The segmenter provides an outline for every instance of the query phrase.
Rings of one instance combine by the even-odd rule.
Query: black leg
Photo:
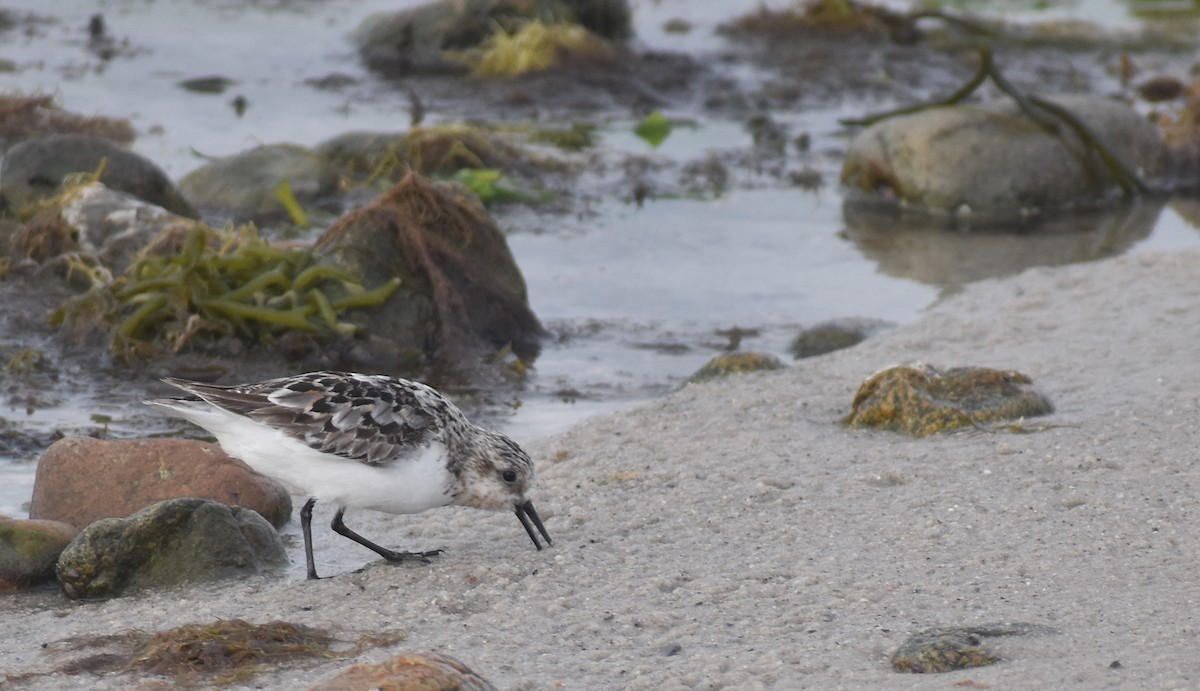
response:
[[[390,550],[368,540],[345,526],[342,519],[346,507],[339,507],[330,526],[335,532],[356,542],[361,545],[374,551],[388,561],[396,562],[413,559],[425,563],[429,563],[429,558],[440,554],[444,550],[435,550],[423,552],[398,552]]]
[[[311,529],[312,510],[316,502],[316,498],[309,498],[300,511],[302,533],[304,541],[307,570],[307,578],[311,580],[315,580],[319,578],[316,572],[312,546]]]

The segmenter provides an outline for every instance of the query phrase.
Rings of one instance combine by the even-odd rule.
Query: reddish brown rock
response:
[[[495,687],[456,659],[435,653],[400,654],[378,664],[360,663],[347,668],[336,676],[312,686],[309,691],[363,691],[367,689],[386,689],[390,691],[495,691]]]
[[[277,528],[289,521],[292,508],[290,495],[280,482],[257,473],[244,463],[227,455],[216,445],[197,441],[170,439],[108,441],[84,437],[67,437],[51,445],[39,460],[30,509],[30,517],[62,521],[81,528],[103,518],[128,516],[152,504],[171,498],[195,497],[253,509]]]
[[[62,522],[45,520],[23,520],[0,516],[0,591],[22,589],[53,580],[55,573],[55,563],[61,553],[78,532],[74,526]]]

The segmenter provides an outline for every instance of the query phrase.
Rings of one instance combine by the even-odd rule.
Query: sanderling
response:
[[[513,510],[538,550],[543,549],[534,526],[549,546],[551,539],[527,494],[534,481],[534,467],[528,455],[505,435],[470,424],[462,412],[435,389],[420,383],[385,376],[323,371],[239,385],[223,386],[172,378],[162,380],[194,396],[190,398],[147,400],[212,432],[224,450],[265,475],[274,477],[305,491],[310,497],[300,512],[308,579],[316,579],[311,536],[311,511],[318,498],[339,505],[331,525],[333,531],[371,549],[389,561],[424,560],[441,552],[397,552],[381,547],[346,527],[341,519],[347,507],[364,508],[393,513],[413,513],[451,504],[494,510]]]

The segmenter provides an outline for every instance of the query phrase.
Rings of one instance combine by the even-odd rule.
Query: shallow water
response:
[[[512,405],[481,405],[477,412],[521,441],[546,436],[586,418],[664,394],[729,344],[717,331],[737,327],[758,331],[742,340],[741,348],[786,355],[786,347],[800,327],[843,316],[905,322],[964,281],[1013,273],[1030,266],[1090,260],[1123,252],[1159,251],[1200,245],[1200,233],[1172,207],[1148,206],[1135,221],[1091,218],[1049,240],[922,231],[878,234],[869,228],[846,225],[837,181],[838,157],[821,153],[843,148],[835,118],[873,109],[880,104],[842,104],[776,118],[792,131],[812,134],[811,153],[789,153],[788,167],[808,166],[820,173],[825,185],[814,191],[751,180],[704,198],[650,198],[641,206],[615,197],[596,200],[581,214],[548,216],[513,207],[495,212],[528,283],[531,305],[554,335]],[[140,134],[134,147],[177,179],[210,157],[231,154],[265,142],[291,141],[311,145],[348,130],[402,130],[409,122],[407,95],[364,71],[344,37],[369,12],[414,4],[381,0],[265,3],[17,0],[1,6],[53,17],[27,34],[4,33],[0,57],[16,64],[15,72],[0,73],[0,88],[52,94],[70,112],[131,117]],[[135,436],[175,428],[140,407],[147,386],[120,370],[93,372],[66,358],[43,397],[29,404],[31,385],[11,384],[0,415],[38,441],[54,433],[95,433],[106,427],[113,436]],[[640,42],[668,50],[711,51],[723,44],[710,30],[719,22],[760,5],[759,0],[740,2],[664,0],[634,3]],[[672,112],[698,121],[695,128],[678,128],[657,151],[632,135],[633,120],[607,119],[600,133],[599,148],[673,162],[695,161],[711,150],[740,150],[752,145],[743,123]],[[21,515],[32,485],[35,453],[19,448],[0,457],[0,514]],[[103,11],[110,35],[129,39],[118,58],[104,62],[87,50],[87,17]],[[1066,15],[1101,17],[1112,27],[1130,21],[1122,4],[1085,2],[1053,10]],[[180,80],[209,75],[232,76],[238,84],[222,95],[193,94],[177,86]],[[7,353],[26,346],[56,354],[55,342],[11,328],[0,336]],[[305,86],[303,81],[335,73],[359,80],[350,91],[330,92]],[[696,27],[686,35],[664,33],[664,20],[685,15]],[[251,105],[242,118],[234,115],[229,101],[243,93]],[[733,64],[726,72],[754,80],[757,68]],[[436,104],[427,104],[430,121],[439,120]]]

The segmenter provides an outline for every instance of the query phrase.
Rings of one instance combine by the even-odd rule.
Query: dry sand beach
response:
[[[1200,381],[1200,251],[1125,257],[984,282],[932,308],[918,321],[853,348],[775,371],[691,387],[640,409],[586,422],[565,435],[526,445],[540,465],[536,500],[556,545],[536,553],[513,516],[447,508],[408,518],[352,511],[347,524],[389,545],[448,550],[430,566],[376,566],[352,572],[375,556],[329,533],[319,515],[318,556],[334,579],[305,583],[301,569],[277,578],[80,604],[49,593],[0,596],[0,673],[51,670],[65,659],[59,639],[240,617],[257,623],[277,619],[349,631],[402,631],[404,650],[433,650],[457,657],[502,689],[846,688],[1147,689],[1200,687],[1200,436],[1196,424]],[[839,427],[860,381],[882,366],[912,361],[1019,369],[1056,403],[1054,415],[1026,422],[1023,433],[975,431],[923,439]],[[939,675],[905,675],[891,671],[888,658],[910,633],[931,627],[991,624],[1028,621],[1052,631],[989,641],[1005,660],[992,666]],[[267,672],[250,683],[259,688],[303,688],[349,664],[339,661]],[[7,685],[14,688],[129,688],[138,685],[134,677],[46,676]],[[381,648],[363,659],[384,659],[390,651]]]

